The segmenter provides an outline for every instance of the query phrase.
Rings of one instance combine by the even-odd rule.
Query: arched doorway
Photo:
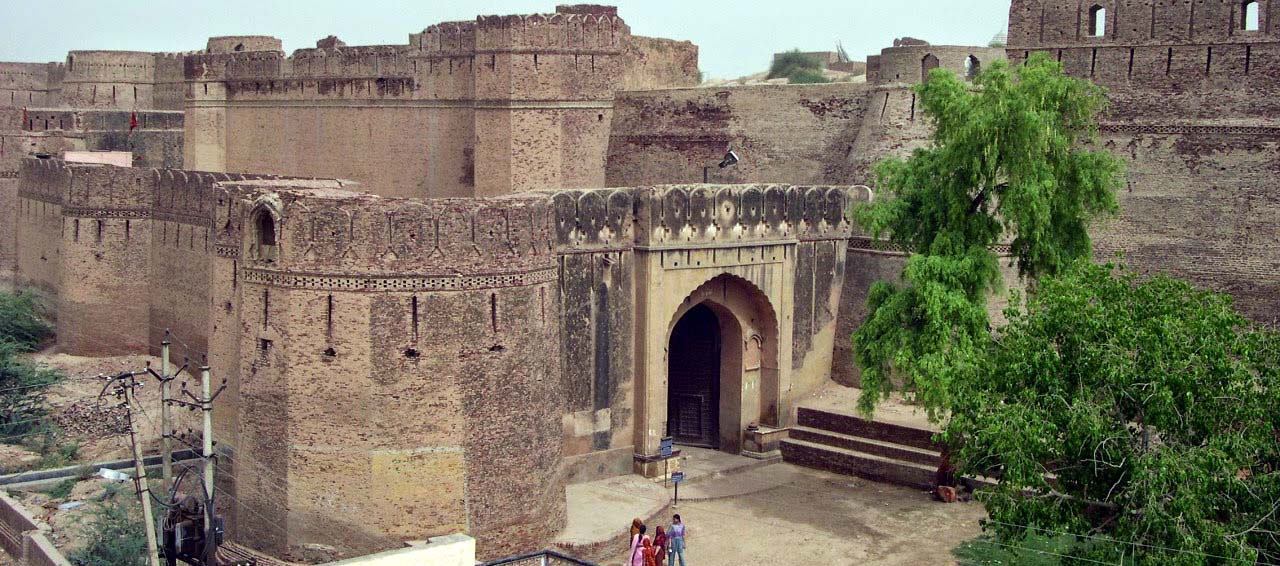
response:
[[[719,320],[715,312],[704,303],[691,308],[677,323],[670,336],[668,352],[668,434],[678,443],[686,445],[719,448],[720,383],[723,341]]]
[[[663,369],[666,373],[660,396],[652,400],[662,411],[651,416],[665,422],[649,431],[671,436],[677,444],[712,448],[732,453],[742,451],[744,433],[752,422],[776,427],[785,408],[780,402],[782,393],[777,317],[768,298],[753,284],[735,275],[722,274],[706,281],[684,299],[669,320],[665,335]]]

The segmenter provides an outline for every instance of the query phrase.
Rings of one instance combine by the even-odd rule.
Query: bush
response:
[[[798,72],[807,71],[821,75],[823,64],[819,61],[802,53],[797,49],[779,55],[772,61],[767,79],[785,78],[792,79],[792,82],[796,82],[793,78]]]
[[[74,566],[145,566],[148,553],[144,523],[133,501],[119,485],[107,485],[107,492],[103,501],[96,503],[87,517],[92,522],[82,527],[86,546],[67,557]]]
[[[14,444],[25,444],[24,439],[32,440],[39,432],[44,432],[46,437],[56,436],[56,430],[48,420],[48,411],[44,401],[44,389],[60,380],[62,372],[29,362],[20,358],[19,354],[24,348],[16,343],[0,339],[0,442]],[[46,438],[46,443],[55,442]]]
[[[51,314],[47,301],[39,294],[29,291],[16,294],[0,292],[0,340],[6,340],[14,344],[20,352],[30,352],[35,350],[53,335],[53,326],[45,319]]]
[[[806,69],[799,69],[794,72],[788,77],[791,84],[818,84],[832,82],[827,78],[819,71],[814,71]]]

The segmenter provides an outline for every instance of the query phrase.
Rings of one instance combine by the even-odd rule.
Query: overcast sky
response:
[[[407,43],[408,34],[442,21],[473,19],[476,15],[552,12],[557,0],[488,0],[469,2],[426,0],[307,0],[300,2],[275,2],[267,0],[59,0],[55,2],[5,1],[0,26],[0,61],[62,61],[69,50],[189,51],[203,48],[209,35],[271,35],[283,39],[285,51],[314,46],[314,41],[333,33],[350,45]],[[890,44],[895,37],[912,36],[937,44],[983,45],[1007,27],[1008,0],[770,0],[705,2],[692,0],[618,0],[619,12],[636,34],[694,41],[700,48],[700,66],[710,77],[733,78],[766,69],[772,53],[798,47],[807,51],[832,50],[838,41],[858,61]]]

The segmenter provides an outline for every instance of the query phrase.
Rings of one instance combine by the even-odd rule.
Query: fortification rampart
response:
[[[1271,172],[1280,170],[1280,103],[1273,94],[1280,91],[1280,30],[1275,27],[1280,8],[1274,0],[1205,2],[1191,0],[1074,3],[1017,0],[1010,10],[1009,58],[1017,63],[1038,52],[1060,61],[1067,73],[1106,86],[1111,103],[1102,119],[1100,144],[1128,162],[1126,185],[1120,193],[1121,217],[1101,228],[1095,238],[1098,256],[1108,258],[1123,250],[1125,262],[1142,271],[1170,271],[1204,287],[1233,293],[1240,308],[1256,320],[1273,321],[1280,288],[1273,266],[1280,261],[1280,255],[1255,235],[1274,232],[1280,186]]]
[[[262,51],[280,51],[282,47],[282,41],[272,36],[246,35],[244,36],[221,36],[208,38],[206,49],[206,53],[224,53]]]
[[[28,63],[0,62],[0,107],[20,108],[25,107],[47,106],[55,103],[60,95],[63,76],[66,70],[62,63]]]
[[[247,178],[243,175],[73,164],[54,159],[24,159],[18,183],[17,279],[20,284],[39,287],[57,295],[60,344],[65,351],[85,355],[109,355],[147,350],[168,327],[181,332],[193,355],[203,352],[208,330],[207,267],[212,247],[210,191],[215,183]],[[63,272],[77,275],[64,279]]]
[[[1004,49],[966,46],[916,45],[901,45],[883,49],[881,53],[870,62],[867,77],[867,83],[883,85],[897,83],[917,84],[925,80],[929,71],[936,67],[950,70],[962,78],[975,76],[982,66],[1006,57]]]
[[[795,292],[773,304],[782,309],[794,302],[801,325],[781,335],[788,342],[785,377],[830,357],[832,325],[850,202],[867,195],[841,188],[773,186],[677,186],[545,192],[490,199],[404,200],[350,192],[339,182],[248,178],[242,175],[114,167],[29,159],[23,163],[19,209],[23,216],[19,274],[26,284],[42,285],[58,296],[60,346],[72,353],[102,354],[145,350],[168,329],[180,338],[177,356],[203,356],[229,381],[215,428],[221,446],[236,453],[219,484],[238,500],[232,536],[279,555],[316,541],[360,551],[447,531],[465,530],[481,541],[481,553],[490,556],[541,546],[564,518],[564,482],[627,472],[638,449],[634,422],[635,292],[658,274],[636,267],[661,254],[677,274],[699,274],[679,269],[676,257],[713,250],[741,250],[731,269],[775,274],[770,292]],[[369,478],[357,492],[334,489],[352,476]],[[765,402],[774,420],[781,402],[775,393]],[[349,511],[337,516],[328,511],[335,503]]]
[[[1008,41],[1011,54],[1018,49],[1072,47],[1095,45],[1181,45],[1265,42],[1280,39],[1280,12],[1276,0],[1095,0],[1080,3],[1055,0],[1012,0]]]
[[[626,91],[689,87],[697,86],[701,80],[698,65],[698,47],[691,42],[632,35],[622,55],[625,72],[620,90]]]
[[[766,85],[717,89],[699,88],[620,93],[610,137],[606,180],[609,185],[623,186],[665,182],[702,182],[704,174],[712,182],[774,182],[831,183],[856,181],[842,172],[867,112],[878,116],[881,106],[873,105],[868,84],[834,83],[822,85]],[[733,149],[743,160],[732,168],[720,169],[717,165],[729,149]]]
[[[245,51],[214,49],[186,58],[188,124],[185,163],[189,167],[359,179],[370,191],[384,196],[423,197],[492,196],[549,187],[602,187],[614,93],[629,86],[657,87],[696,83],[696,49],[691,44],[644,39],[633,42],[628,26],[608,7],[564,6],[553,14],[478,17],[473,21],[440,23],[410,36],[407,45],[349,47],[335,38],[321,40],[316,49],[301,49],[288,56],[277,50]],[[388,157],[387,147],[396,147],[398,157]]]
[[[17,132],[0,134],[0,171],[16,172],[21,158],[36,153],[56,154],[69,149],[103,151],[124,151],[133,154],[133,165],[140,167],[177,168],[182,166],[184,116],[183,112],[149,110],[135,111],[108,109],[29,108],[24,111],[0,112]],[[20,121],[25,114],[26,122]]]

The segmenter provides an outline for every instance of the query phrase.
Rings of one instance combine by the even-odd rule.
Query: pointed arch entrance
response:
[[[713,448],[719,448],[719,397],[723,341],[719,320],[715,312],[704,304],[700,304],[686,312],[672,331],[668,348],[668,407],[667,434],[680,444]]]
[[[668,327],[666,346],[665,415],[665,431],[680,444],[713,448],[732,453],[741,452],[744,432],[751,423],[777,425],[779,421],[780,377],[778,320],[769,298],[750,282],[731,274],[722,274],[698,286],[677,308]]]

